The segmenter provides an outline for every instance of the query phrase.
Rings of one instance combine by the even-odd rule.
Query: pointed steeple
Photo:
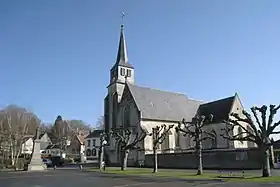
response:
[[[119,44],[118,50],[117,59],[116,63],[121,63],[119,62],[126,63],[128,62],[128,60],[126,46],[125,38],[124,33],[124,25],[121,25],[121,30]]]
[[[116,63],[114,65],[112,68],[113,69],[117,67],[117,66],[121,66],[130,68],[134,68],[133,67],[132,65],[128,63],[128,57],[127,53],[125,37],[124,32],[124,26],[122,23],[121,28],[120,37],[118,50]]]

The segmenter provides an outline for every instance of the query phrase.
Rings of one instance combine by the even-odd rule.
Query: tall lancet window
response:
[[[175,147],[178,148],[180,147],[180,131],[176,131],[178,132],[175,132]]]
[[[212,130],[213,137],[211,137],[211,148],[213,149],[217,148],[217,134],[215,130]]]
[[[116,128],[117,126],[116,122],[117,123],[118,104],[118,95],[116,92],[113,96],[113,105],[112,120],[112,128]]]
[[[124,108],[123,123],[125,128],[132,126],[130,124],[130,110],[129,106],[127,106]]]
[[[238,127],[238,136],[239,138],[243,138],[243,132],[241,127]],[[243,141],[239,141],[242,143],[243,143]]]

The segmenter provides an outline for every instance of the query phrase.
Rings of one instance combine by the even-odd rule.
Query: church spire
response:
[[[127,54],[126,45],[124,33],[124,26],[122,23],[121,28],[121,30],[119,44],[118,50],[116,63],[120,64],[124,64],[128,63],[128,58]]]
[[[129,68],[134,69],[132,65],[128,62],[128,58],[127,51],[126,42],[124,32],[124,26],[122,23],[121,28],[119,43],[118,49],[116,62],[115,63],[113,67],[112,66],[112,70],[119,66],[125,67]]]

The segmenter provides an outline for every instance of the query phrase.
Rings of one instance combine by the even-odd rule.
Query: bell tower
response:
[[[117,122],[118,106],[123,93],[124,88],[126,82],[132,84],[134,84],[134,68],[128,61],[128,59],[126,43],[124,32],[124,26],[122,23],[120,31],[120,36],[118,49],[116,62],[113,66],[110,71],[110,82],[108,86],[107,85],[108,91],[107,99],[108,105],[107,103],[108,123],[107,128],[114,128],[118,127]]]

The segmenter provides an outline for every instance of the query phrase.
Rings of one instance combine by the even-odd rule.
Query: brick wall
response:
[[[206,169],[261,169],[260,159],[261,161],[261,155],[256,148],[252,148],[248,149],[226,150],[203,150],[203,168]],[[194,152],[182,152],[180,153],[168,153],[158,154],[158,164],[159,168],[175,168],[186,169],[197,168],[197,161],[196,156]],[[154,155],[150,154],[145,156],[145,167],[153,167],[153,156]]]

